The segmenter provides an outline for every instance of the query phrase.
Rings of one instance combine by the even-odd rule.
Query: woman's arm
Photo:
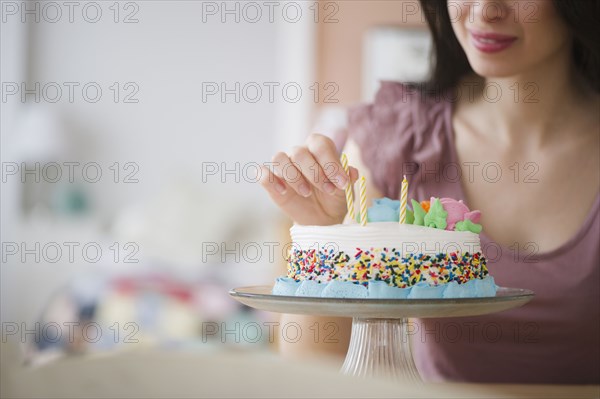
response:
[[[339,359],[340,363],[343,359],[347,351],[350,337],[351,327],[351,319],[338,317],[326,317],[303,315],[282,314],[280,319],[281,337],[279,344],[279,351],[283,356],[295,358],[310,357],[326,355]],[[302,336],[298,338],[295,335],[299,330]]]

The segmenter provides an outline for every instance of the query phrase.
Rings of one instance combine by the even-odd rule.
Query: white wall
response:
[[[186,173],[199,176],[200,163],[204,161],[248,162],[268,159],[274,151],[275,123],[276,111],[283,101],[278,97],[273,105],[264,100],[254,104],[242,101],[237,105],[229,95],[227,104],[222,104],[215,95],[206,104],[201,101],[202,82],[233,83],[280,81],[280,65],[284,62],[282,49],[277,47],[279,30],[287,27],[265,21],[254,24],[245,22],[235,23],[232,16],[227,16],[228,22],[223,24],[218,15],[207,17],[208,22],[202,22],[202,2],[182,2],[139,1],[138,24],[115,24],[109,18],[107,7],[102,6],[108,17],[95,25],[83,22],[72,24],[36,24],[33,35],[33,78],[42,82],[52,81],[99,82],[104,89],[114,82],[135,82],[139,87],[139,104],[114,104],[107,89],[106,98],[94,105],[81,100],[71,104],[60,104],[60,110],[69,126],[94,140],[93,156],[105,159],[139,162],[142,181],[132,195],[150,195],[157,188],[179,174]],[[116,201],[129,194],[119,189],[105,200]]]
[[[21,23],[2,23],[0,25],[0,82],[23,81],[27,78],[27,50],[28,30],[26,25]],[[19,205],[19,198],[17,194],[18,182],[13,181],[9,183],[1,183],[0,196],[0,241],[4,242],[18,220],[15,210]],[[23,105],[19,102],[4,102],[0,97],[0,160],[4,162],[13,156],[11,147],[7,136],[14,131],[15,126]],[[10,271],[3,263],[0,268],[0,293],[4,299],[4,292],[11,290],[11,284],[7,283],[10,278]],[[11,307],[3,299],[0,303],[0,320],[5,320],[5,316]],[[0,92],[4,92],[3,86]]]
[[[11,232],[3,240],[23,239],[32,240],[71,239],[75,236],[106,238],[107,231],[124,209],[134,208],[168,192],[177,181],[194,182],[200,193],[213,192],[216,219],[228,212],[227,206],[246,206],[248,216],[260,211],[268,225],[276,213],[258,184],[227,176],[225,184],[217,175],[202,181],[202,162],[226,162],[230,168],[239,163],[268,161],[277,149],[298,142],[308,130],[313,103],[309,88],[312,77],[314,24],[307,10],[309,3],[296,2],[304,7],[303,16],[295,23],[288,22],[295,13],[281,14],[286,2],[278,3],[271,23],[264,7],[259,23],[248,22],[255,14],[241,14],[239,23],[229,14],[224,24],[219,15],[202,15],[207,2],[185,1],[136,1],[126,10],[120,1],[120,22],[114,23],[114,2],[98,2],[103,14],[97,23],[87,22],[82,13],[83,2],[74,11],[73,22],[69,22],[69,9],[62,7],[62,18],[54,24],[55,10],[44,10],[42,3],[30,2],[30,7],[40,6],[40,21],[35,23],[33,14],[26,16],[30,30],[29,39],[23,33],[28,31],[19,14],[7,16],[7,22],[2,24],[2,81],[27,82],[28,87],[54,82],[63,88],[63,97],[55,104],[43,96],[37,108],[43,108],[59,121],[58,130],[65,133],[65,150],[61,160],[100,163],[104,173],[112,173],[107,167],[116,162],[136,162],[139,166],[139,183],[126,185],[113,183],[110,178],[85,186],[92,196],[93,222],[85,226],[51,227],[32,231],[30,224],[18,218],[4,218],[4,211],[18,216],[18,204],[3,203],[2,230]],[[4,313],[26,308],[23,318],[29,318],[51,292],[74,272],[74,266],[26,264],[14,260],[2,265],[2,304]],[[203,81],[229,84],[254,82],[264,87],[263,99],[255,103],[243,100],[236,104],[230,95],[224,104],[215,96],[202,102]],[[7,127],[5,113],[18,120],[16,109],[34,103],[32,95],[24,105],[16,95],[2,105],[2,161],[21,162],[17,149],[24,133]],[[139,87],[135,103],[114,102],[111,87],[115,81],[122,85],[130,81]],[[288,82],[295,82],[303,88],[303,95],[298,103],[290,104],[281,94],[281,87]],[[96,82],[103,90],[101,99],[95,104],[85,100],[80,89],[89,82]],[[29,62],[30,75],[26,77],[24,64],[15,62],[12,55],[31,54]],[[269,103],[264,82],[278,82],[273,103]],[[74,102],[69,102],[66,82],[75,82]],[[136,9],[137,23],[123,23],[122,18]],[[13,194],[21,187],[3,183],[3,190]],[[94,8],[88,8],[87,18],[94,18]],[[242,11],[244,2],[229,2],[232,8],[237,3]],[[226,196],[230,201],[218,201],[219,196]],[[221,2],[209,3],[220,7]]]

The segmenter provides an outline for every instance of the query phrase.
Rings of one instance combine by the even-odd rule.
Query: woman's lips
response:
[[[506,49],[512,45],[517,39],[517,37],[495,33],[491,33],[476,31],[469,31],[470,35],[471,41],[476,48],[481,51],[487,53],[493,53],[502,51]]]

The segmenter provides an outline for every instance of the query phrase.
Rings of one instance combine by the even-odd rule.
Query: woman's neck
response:
[[[585,87],[580,81],[571,61],[570,55],[558,54],[555,58],[515,77],[479,79],[478,91],[472,104],[477,110],[477,114],[485,116],[486,134],[493,135],[496,140],[507,145],[518,144],[530,144],[540,148],[566,129],[576,112],[581,112],[589,102],[589,96]]]

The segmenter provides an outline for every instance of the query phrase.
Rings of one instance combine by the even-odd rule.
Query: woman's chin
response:
[[[485,78],[506,78],[519,75],[523,70],[514,66],[516,65],[506,65],[506,62],[496,62],[484,61],[486,62],[470,61],[471,65],[473,69],[476,74]]]

